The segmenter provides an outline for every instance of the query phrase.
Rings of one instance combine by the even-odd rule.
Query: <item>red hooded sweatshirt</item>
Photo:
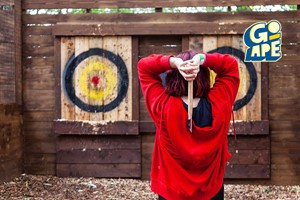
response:
[[[152,191],[169,200],[203,200],[210,199],[219,192],[223,184],[223,178],[227,161],[231,156],[228,150],[228,145],[227,136],[233,106],[237,93],[239,85],[239,75],[238,64],[232,56],[215,53],[213,54],[206,54],[205,61],[201,67],[208,67],[217,74],[213,88],[209,92],[208,98],[211,104],[213,121],[211,126],[201,128],[193,124],[192,134],[187,127],[187,122],[188,116],[183,104],[181,97],[170,96],[165,93],[160,74],[171,69],[169,62],[170,56],[157,55],[155,54],[141,59],[138,63],[138,69],[141,86],[148,111],[156,126],[156,135],[153,153],[151,173],[151,187]]]

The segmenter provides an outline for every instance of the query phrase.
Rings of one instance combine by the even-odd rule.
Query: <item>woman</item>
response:
[[[154,147],[151,174],[151,187],[152,191],[158,194],[160,199],[176,200],[211,199],[223,199],[224,194],[223,179],[225,169],[227,161],[231,156],[228,150],[227,135],[233,106],[239,85],[239,74],[237,62],[234,58],[228,55],[214,54],[198,54],[192,51],[181,52],[177,57],[159,55],[155,54],[141,59],[138,64],[139,77],[143,93],[148,111],[156,126],[156,135]],[[192,133],[188,130],[187,123],[188,116],[187,111],[187,81],[193,81],[194,88],[193,113],[193,122]],[[210,84],[208,67],[217,74],[213,87],[210,90]],[[162,85],[160,74],[165,72],[167,73],[165,86]]]

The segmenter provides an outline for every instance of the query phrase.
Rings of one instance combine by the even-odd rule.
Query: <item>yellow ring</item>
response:
[[[97,101],[106,99],[109,95],[113,94],[114,90],[116,87],[117,80],[116,77],[110,68],[98,61],[93,61],[95,62],[90,62],[82,71],[79,78],[79,85],[82,92],[85,95],[91,99]],[[93,75],[91,74],[96,74],[101,75],[101,81],[102,85],[100,89],[96,89],[89,87],[91,82],[90,79],[90,75]]]

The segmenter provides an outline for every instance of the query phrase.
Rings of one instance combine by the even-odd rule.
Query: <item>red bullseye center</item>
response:
[[[100,82],[100,77],[98,76],[93,76],[91,80],[91,81],[94,85],[98,85]]]

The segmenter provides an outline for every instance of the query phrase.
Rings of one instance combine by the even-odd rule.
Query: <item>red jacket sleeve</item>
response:
[[[164,87],[162,86],[162,82],[160,74],[166,71],[171,69],[169,62],[170,56],[166,56],[155,54],[146,57],[141,59],[138,63],[138,71],[141,87],[146,103],[147,108],[151,117],[155,121],[153,122],[158,122],[160,119],[163,103],[166,100],[167,96],[164,91]]]
[[[229,55],[225,54],[213,53],[215,54],[206,54],[205,62],[204,62],[202,66],[207,67],[208,67],[212,70],[217,74],[214,85],[211,91],[210,90],[210,95],[214,95],[213,96],[217,95],[222,99],[226,101],[229,101],[233,106],[238,91],[240,79],[239,78],[239,73],[238,66],[237,62],[235,58]]]

